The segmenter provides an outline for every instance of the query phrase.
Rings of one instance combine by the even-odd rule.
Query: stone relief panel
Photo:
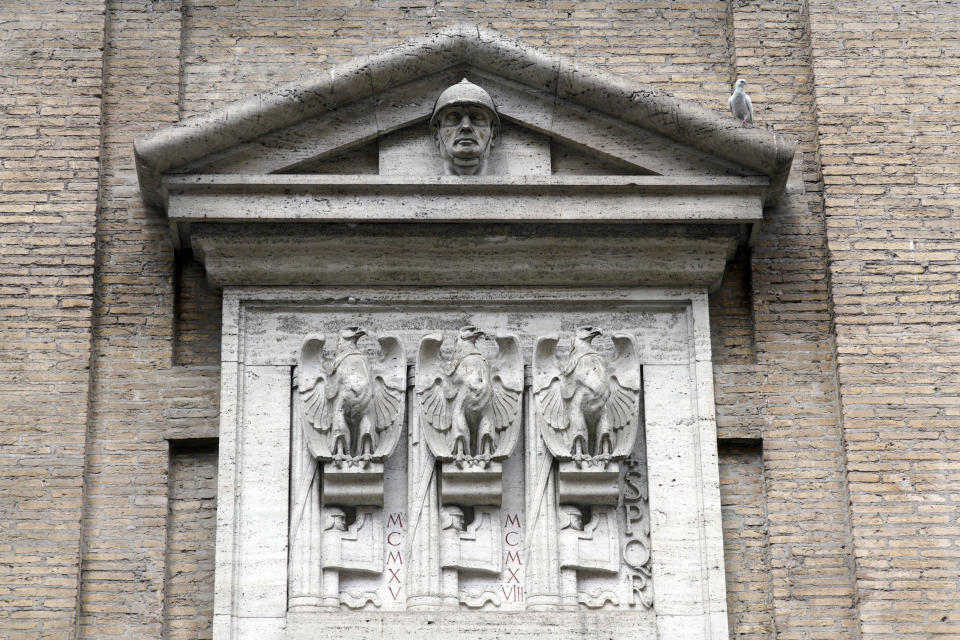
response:
[[[560,335],[554,334],[539,337],[534,348],[531,423],[527,432],[537,445],[526,448],[527,464],[535,469],[532,487],[528,487],[529,518],[535,531],[528,546],[541,548],[531,555],[538,559],[534,567],[541,592],[536,595],[541,607],[560,607],[565,609],[652,606],[652,599],[638,600],[632,596],[634,568],[622,560],[629,541],[649,551],[649,528],[644,532],[632,523],[647,505],[635,504],[639,497],[625,492],[627,468],[631,470],[630,481],[645,477],[645,455],[636,452],[643,430],[642,373],[635,336],[624,332],[612,333],[610,346],[602,349],[593,342],[604,334],[598,327],[584,325],[576,328],[564,353],[560,351]],[[630,546],[631,560],[649,575],[649,557],[641,558],[636,546]],[[559,558],[559,572],[552,568],[554,554]],[[629,456],[634,461],[631,467],[625,462]]]
[[[557,355],[558,336],[540,337],[537,341],[534,369],[534,393],[538,409],[538,422],[542,436],[551,452],[559,461],[576,461],[578,467],[605,467],[608,463],[624,459],[633,448],[640,417],[640,370],[634,337],[623,333],[613,335],[614,357],[609,363],[592,342],[603,333],[600,329],[590,326],[577,327],[571,342],[569,352],[561,365]]]
[[[291,464],[291,486],[288,596],[291,609],[326,609],[380,607],[384,604],[377,582],[384,573],[384,461],[394,452],[403,430],[406,395],[406,358],[400,340],[388,334],[378,338],[380,358],[371,358],[360,349],[359,340],[368,334],[357,325],[340,329],[335,347],[331,354],[324,354],[325,336],[309,337],[303,343],[293,379],[293,412]]]
[[[417,362],[417,393],[421,413],[426,423],[425,434],[429,446],[435,457],[442,462],[455,462],[458,468],[474,467],[488,468],[492,462],[501,461],[512,452],[519,436],[521,412],[520,407],[523,388],[523,366],[518,339],[514,335],[497,336],[498,353],[489,361],[479,350],[477,341],[486,334],[475,326],[464,326],[456,339],[453,356],[450,360],[443,360],[440,351],[444,339],[442,334],[431,334],[422,339]]]
[[[514,450],[521,432],[524,371],[519,339],[513,334],[496,335],[484,341],[485,332],[472,324],[461,327],[448,353],[444,355],[444,334],[436,333],[422,337],[416,365],[417,412],[410,445],[410,460],[421,460],[421,466],[410,465],[411,485],[417,487],[415,520],[416,528],[411,539],[411,552],[430,555],[430,532],[440,527],[441,606],[445,608],[485,608],[518,605],[513,588],[503,589],[504,573],[509,573],[502,552],[504,532],[502,528],[505,487],[518,481],[516,465],[508,465],[505,473],[504,462]],[[412,588],[429,591],[430,576],[413,577]],[[514,521],[519,507],[513,506]],[[495,354],[489,342],[496,342]]]
[[[443,331],[422,335],[411,379],[401,338],[387,331],[374,343],[358,325],[338,329],[335,349],[327,350],[324,335],[304,339],[292,380],[293,401],[288,599],[290,611],[369,610],[505,610],[649,609],[652,605],[651,545],[643,425],[642,375],[637,340],[631,332],[615,331],[608,342],[594,325],[577,326],[563,347],[559,332],[526,337],[464,324],[448,342]],[[384,482],[386,466],[407,483]],[[524,346],[532,356],[524,363]]]

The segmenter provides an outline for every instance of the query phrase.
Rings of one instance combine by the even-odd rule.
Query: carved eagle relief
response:
[[[358,327],[347,327],[340,332],[333,358],[324,358],[324,337],[311,337],[304,342],[296,372],[296,381],[305,437],[311,455],[322,461],[347,462],[351,461],[380,462],[392,453],[399,438],[403,423],[405,404],[406,362],[401,342],[394,336],[379,337],[381,359],[373,364],[358,346],[358,340],[367,333]]]
[[[456,341],[452,360],[446,362],[440,354],[444,336],[439,333],[428,335],[422,339],[417,361],[417,378],[416,391],[419,402],[425,437],[433,455],[441,461],[476,462],[500,461],[513,451],[520,432],[523,382],[523,364],[518,340],[514,335],[495,336],[499,351],[489,362],[475,344],[485,334],[476,327],[468,326],[461,329]]]
[[[584,326],[577,329],[572,339],[569,357],[561,364],[558,360],[556,349],[559,339],[558,335],[543,336],[537,340],[534,357],[534,394],[540,431],[551,453],[560,460],[588,461],[592,460],[607,461],[625,458],[632,451],[638,430],[641,410],[641,373],[634,336],[624,333],[612,334],[614,356],[610,362],[594,347],[593,340],[603,334],[598,328]]]

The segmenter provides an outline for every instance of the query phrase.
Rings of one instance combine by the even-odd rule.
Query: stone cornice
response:
[[[137,138],[133,144],[142,196],[149,205],[163,208],[162,175],[211,154],[219,152],[359,100],[372,99],[397,86],[458,65],[468,65],[538,90],[660,134],[714,156],[768,176],[771,187],[765,203],[774,202],[782,191],[793,159],[794,145],[774,133],[758,128],[742,128],[735,119],[629,79],[565,57],[550,55],[489,29],[463,23],[365,57],[333,67],[321,75],[298,81]]]

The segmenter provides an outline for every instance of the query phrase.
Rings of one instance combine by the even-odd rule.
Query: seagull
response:
[[[751,98],[746,93],[744,89],[746,82],[742,79],[738,79],[735,84],[734,93],[729,97],[728,104],[731,111],[736,118],[741,120],[742,127],[753,123],[753,110]]]

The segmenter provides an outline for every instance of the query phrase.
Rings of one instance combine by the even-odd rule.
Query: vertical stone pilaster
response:
[[[439,513],[436,461],[422,433],[419,403],[416,399],[415,392],[411,388],[410,393],[412,399],[407,403],[409,434],[408,463],[408,501],[410,530],[407,538],[408,550],[408,566],[406,576],[407,608],[411,610],[435,608],[441,604],[442,592],[439,550],[440,546]]]
[[[524,400],[526,409],[525,424],[525,481],[526,499],[525,504],[527,528],[525,555],[525,599],[530,610],[546,610],[553,609],[562,604],[562,580],[558,559],[558,529],[556,477],[554,459],[538,432],[536,417],[536,403],[532,395],[532,387],[527,387]]]
[[[321,529],[321,507],[320,494],[321,472],[320,466],[308,450],[304,440],[302,415],[298,390],[294,388],[291,403],[294,408],[291,438],[291,481],[288,604],[289,610],[314,610],[322,606]]]

